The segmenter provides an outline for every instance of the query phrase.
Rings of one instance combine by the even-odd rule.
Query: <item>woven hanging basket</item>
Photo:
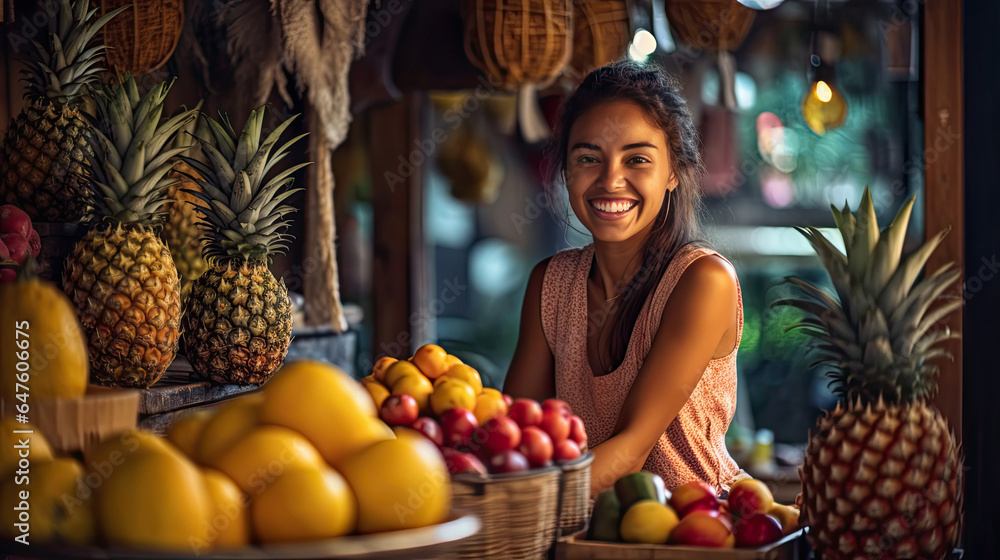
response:
[[[555,80],[568,62],[571,54],[573,0],[462,0],[461,9],[464,25],[464,45],[468,59],[494,83],[511,90],[527,84],[535,84],[543,87]]]
[[[628,9],[625,0],[577,0],[574,5],[573,51],[571,61],[567,68],[567,75],[581,79],[595,69],[620,59],[625,56],[631,38],[630,33]]]
[[[740,46],[746,37],[752,25],[756,11],[741,4],[735,0],[664,0],[667,16],[671,25],[677,32],[681,41],[692,47],[712,51],[723,51],[734,50]]]
[[[122,6],[131,5],[132,7],[111,20],[103,29],[104,42],[108,46],[107,57],[110,66],[120,72],[128,72],[137,76],[147,74],[163,66],[170,58],[176,47],[182,31],[184,18],[183,0],[96,0],[102,14]]]

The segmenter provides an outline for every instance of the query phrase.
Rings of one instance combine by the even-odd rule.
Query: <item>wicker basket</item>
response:
[[[108,63],[117,71],[128,72],[137,76],[149,73],[159,68],[167,62],[173,53],[182,32],[184,16],[184,0],[146,0],[139,2],[132,0],[98,0],[97,4],[102,14],[127,5],[133,6],[108,22],[102,31],[105,43],[109,48],[107,52]]]
[[[568,62],[571,54],[572,26],[572,0],[462,0],[461,9],[464,25],[464,46],[469,60],[487,75],[491,81],[501,87],[513,90],[524,84],[536,84],[543,87],[555,80]]]
[[[575,534],[585,528],[590,516],[591,467],[594,460],[594,455],[588,452],[576,460],[560,465],[562,473],[560,484],[559,524],[558,533],[559,537]]]
[[[467,474],[452,477],[453,507],[459,513],[474,513],[481,518],[482,529],[474,538],[464,542],[459,553],[459,558],[545,559],[555,542],[557,532],[559,491],[561,471],[557,466],[508,475],[492,475],[487,478],[478,478]]]
[[[735,50],[745,39],[752,25],[756,11],[741,4],[735,0],[664,0],[668,20],[675,29],[683,42],[692,47],[713,51]]]
[[[582,79],[594,69],[618,60],[625,56],[630,40],[629,14],[625,0],[578,0],[574,3],[573,34],[573,48],[572,57],[566,73],[573,78]]]

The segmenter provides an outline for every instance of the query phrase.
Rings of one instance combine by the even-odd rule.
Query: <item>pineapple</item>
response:
[[[88,44],[106,23],[127,7],[111,11],[99,18],[93,18],[97,10],[88,8],[88,0],[59,0],[57,13],[49,21],[49,35],[44,44],[33,40],[25,58],[30,70],[25,71],[27,87],[24,109],[9,125],[0,158],[0,200],[23,209],[36,221],[77,222],[85,217],[90,201],[86,162],[90,150],[85,135],[88,126],[83,117],[85,97],[89,95],[90,85],[99,78],[105,48],[102,44],[88,49]]]
[[[205,117],[212,134],[207,138],[199,138],[209,165],[184,155],[181,159],[199,174],[190,176],[202,190],[188,192],[201,200],[198,208],[205,217],[203,227],[208,233],[205,255],[210,267],[192,285],[185,302],[183,324],[183,341],[187,357],[198,374],[217,383],[258,384],[265,382],[282,364],[290,344],[292,323],[291,306],[284,282],[276,279],[268,269],[271,255],[286,249],[284,231],[290,224],[283,218],[295,209],[279,204],[297,190],[289,189],[293,173],[309,163],[297,164],[268,178],[273,165],[288,155],[288,148],[303,136],[295,137],[271,154],[281,134],[295,117],[285,120],[261,142],[261,132],[265,111],[261,108],[251,113],[241,133],[237,135],[226,116],[220,113],[220,121]]]
[[[133,77],[126,77],[96,96],[98,113],[90,133],[90,143],[93,153],[89,166],[94,182],[94,201],[98,217],[89,231],[68,256],[63,274],[63,287],[75,304],[88,337],[93,377],[98,384],[142,388],[149,387],[161,377],[175,356],[178,344],[181,307],[179,277],[167,246],[160,240],[157,229],[169,186],[176,181],[167,177],[174,164],[173,158],[185,148],[165,149],[177,130],[195,117],[195,111],[187,111],[161,122],[164,101],[170,86],[160,82],[141,97]]]
[[[184,162],[178,161],[167,177],[178,180],[168,188],[167,197],[169,202],[165,206],[166,217],[160,237],[169,246],[172,257],[180,275],[183,289],[187,290],[190,283],[201,275],[207,268],[207,263],[203,257],[204,241],[199,224],[203,217],[194,204],[198,199],[187,190],[196,192],[200,190],[197,183],[188,177],[200,178],[200,175]],[[203,119],[194,119],[175,138],[174,147],[187,149],[189,157],[196,157],[194,146],[195,140],[194,131],[195,125]],[[200,104],[195,109],[200,109]],[[198,159],[204,162],[203,158]]]
[[[819,419],[815,432],[810,434],[804,464],[801,468],[803,521],[810,526],[809,540],[820,557],[831,559],[878,558],[948,558],[960,535],[963,482],[961,460],[955,439],[945,419],[928,401],[936,389],[935,378],[939,369],[931,359],[951,355],[937,344],[958,335],[934,325],[962,304],[941,296],[961,275],[950,263],[917,281],[918,274],[947,231],[940,232],[910,256],[902,257],[902,246],[914,199],[906,201],[889,227],[880,233],[868,189],[855,216],[848,208],[832,210],[847,251],[846,257],[813,227],[799,228],[819,255],[832,280],[838,299],[797,278],[789,278],[808,298],[780,300],[776,305],[793,305],[807,314],[797,326],[814,339],[823,364],[833,368],[828,374],[841,402]]]

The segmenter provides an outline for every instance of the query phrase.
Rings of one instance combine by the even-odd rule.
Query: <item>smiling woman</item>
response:
[[[568,402],[585,423],[594,456],[591,486],[592,494],[611,486],[620,476],[643,469],[659,474],[670,488],[699,479],[723,491],[743,474],[728,454],[723,438],[736,406],[736,353],[742,329],[742,307],[738,281],[730,263],[700,242],[697,215],[701,166],[696,133],[686,106],[676,87],[657,68],[624,61],[594,70],[565,103],[549,158],[551,185],[565,186],[572,211],[594,237],[591,246],[563,251],[537,265],[530,277],[522,313],[520,337],[505,385],[505,393],[538,399],[555,396]]]

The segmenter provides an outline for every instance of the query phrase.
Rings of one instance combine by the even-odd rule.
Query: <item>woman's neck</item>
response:
[[[620,296],[625,287],[642,265],[642,258],[639,254],[649,234],[648,230],[644,235],[636,235],[627,240],[619,242],[603,242],[595,239],[596,276],[591,278],[605,294],[605,300],[609,301]]]

